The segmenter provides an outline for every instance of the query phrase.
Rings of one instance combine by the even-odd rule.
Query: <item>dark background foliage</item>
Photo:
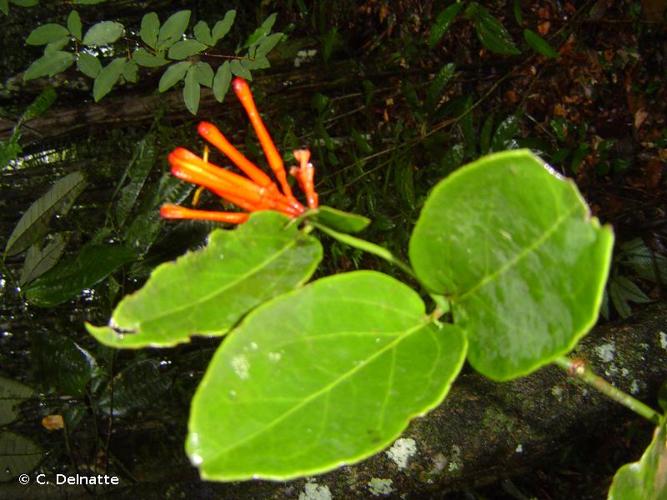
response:
[[[278,13],[275,29],[288,37],[270,53],[271,68],[254,71],[252,87],[268,127],[286,158],[293,148],[307,146],[312,150],[320,199],[328,205],[366,215],[375,221],[363,236],[405,256],[410,229],[431,186],[459,166],[488,152],[519,147],[533,148],[560,173],[574,179],[598,218],[613,225],[618,239],[605,314],[611,321],[631,315],[637,304],[662,299],[667,271],[665,244],[667,234],[665,164],[667,158],[664,1],[494,1],[481,4],[506,30],[515,53],[485,39],[475,20],[460,13],[444,31],[440,14],[451,2],[416,1],[310,2],[158,1],[117,1],[77,7],[85,26],[112,19],[136,30],[144,13],[156,10],[162,20],[180,9],[192,9],[192,21],[221,19],[229,9],[237,9],[237,20],[228,36],[230,54],[270,13]],[[97,344],[83,331],[82,322],[105,323],[118,299],[141,286],[155,265],[202,245],[213,224],[160,222],[156,213],[161,202],[189,200],[190,188],[167,176],[166,154],[177,145],[201,149],[195,130],[198,119],[214,121],[249,157],[260,160],[261,151],[242,111],[230,94],[221,105],[204,88],[196,120],[185,108],[178,87],[161,95],[156,91],[162,70],[145,71],[138,82],[117,86],[97,104],[92,101],[91,80],[74,70],[24,83],[21,73],[41,54],[40,48],[25,46],[26,37],[39,23],[64,22],[73,5],[45,0],[32,9],[11,5],[0,35],[0,139],[4,140],[0,188],[2,248],[23,213],[59,179],[74,171],[84,172],[87,184],[66,213],[53,213],[38,243],[44,246],[60,235],[66,243],[55,267],[34,284],[20,282],[26,252],[5,256],[0,283],[0,376],[25,383],[37,392],[21,406],[20,417],[7,427],[30,438],[46,452],[38,465],[43,471],[110,471],[131,484],[188,481],[197,477],[182,451],[190,398],[219,340],[201,340],[171,350],[113,351]],[[648,428],[628,419],[624,434],[605,440],[582,437],[581,448],[556,450],[550,463],[536,465],[532,475],[506,479],[488,489],[468,489],[468,498],[601,497],[618,465],[635,459],[649,440]],[[376,258],[327,240],[323,274],[367,267],[395,272]],[[40,116],[22,122],[24,110],[47,88],[55,88],[56,102]],[[522,35],[528,28],[558,51],[558,58],[542,55]],[[41,423],[46,415],[63,415],[67,428],[50,432]],[[13,130],[20,130],[16,159],[7,153]],[[218,201],[205,195],[204,206],[215,207]],[[120,52],[128,41],[122,38],[114,47]],[[215,56],[203,53],[198,58],[215,61]]]

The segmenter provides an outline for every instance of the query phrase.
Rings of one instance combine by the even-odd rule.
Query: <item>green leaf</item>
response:
[[[113,416],[124,416],[133,411],[149,408],[165,397],[171,386],[171,381],[160,372],[159,361],[149,359],[136,362],[130,365],[119,373],[104,390],[98,401],[98,405],[105,414],[111,414],[111,405],[113,405]]]
[[[266,18],[263,22],[248,38],[242,47],[248,47],[253,45],[259,42],[263,38],[269,34],[277,18],[277,14],[273,13]]]
[[[608,500],[658,500],[667,498],[667,475],[665,471],[667,467],[667,419],[663,418],[661,423],[655,430],[653,439],[639,461],[622,466],[615,474],[608,496]]]
[[[122,77],[124,78],[126,82],[135,83],[138,81],[138,66],[135,61],[130,60],[126,60],[121,73]]]
[[[306,215],[307,218],[340,232],[349,233],[356,233],[362,231],[370,224],[371,220],[363,216],[357,214],[346,212],[327,206],[321,206],[316,209],[308,211]]]
[[[493,131],[494,119],[494,114],[490,113],[484,121],[480,135],[479,146],[480,144],[480,153],[485,154],[489,153],[491,149],[491,135]]]
[[[22,76],[25,81],[45,76],[54,76],[54,75],[64,71],[74,63],[75,58],[72,53],[61,51],[56,51],[40,58],[33,62]]]
[[[103,21],[92,26],[86,33],[83,39],[83,45],[90,46],[97,45],[95,46],[107,45],[113,43],[122,35],[124,28],[122,24],[112,21]]]
[[[59,51],[70,43],[71,40],[69,35],[52,42],[46,45],[44,49],[44,55],[47,56],[54,53]]]
[[[528,150],[517,150],[487,156],[460,169],[439,183],[428,198],[411,237],[409,255],[414,271],[429,292],[444,295],[451,301],[455,323],[468,333],[470,344],[468,359],[475,369],[493,380],[507,380],[528,374],[571,350],[596,321],[610,264],[613,236],[610,226],[602,227],[590,214],[574,183],[560,178]]]
[[[42,461],[44,454],[41,447],[31,440],[19,434],[8,431],[4,431],[0,433],[0,483],[10,481],[21,474],[31,472]]]
[[[0,0],[0,13],[1,11],[4,15],[8,15],[9,13],[9,1],[7,0]]]
[[[23,7],[30,7],[38,5],[39,1],[40,0],[11,0],[11,3],[18,6]]]
[[[31,120],[42,115],[51,108],[57,97],[57,95],[53,87],[47,87],[35,99],[25,110],[20,118],[21,123]]]
[[[201,61],[199,61],[194,65],[196,79],[199,84],[210,88],[213,84],[214,74],[213,70],[209,64]]]
[[[67,21],[67,28],[72,35],[78,40],[82,40],[82,24],[79,13],[75,10],[72,10],[68,16]]]
[[[98,58],[89,54],[84,52],[80,52],[78,58],[77,63],[77,67],[82,73],[91,78],[96,78],[99,74],[102,69],[102,66]]]
[[[94,5],[102,3],[103,3],[107,0],[74,0],[73,2],[74,4],[85,5]]]
[[[643,240],[639,238],[635,238],[622,244],[619,259],[619,263],[624,266],[628,267],[639,277],[657,284],[664,283],[667,279],[667,256],[655,252],[645,244]]]
[[[169,17],[162,26],[159,31],[157,45],[158,50],[163,50],[168,48],[179,40],[180,40],[186,29],[189,23],[191,12],[190,10],[183,10],[177,12]]]
[[[66,238],[58,232],[43,248],[38,245],[34,244],[28,249],[21,273],[19,282],[21,286],[24,286],[50,270],[58,262],[64,251],[66,244]]]
[[[519,118],[515,115],[510,115],[498,125],[491,141],[491,151],[500,151],[508,149],[516,149],[516,142],[514,139],[518,133],[519,129]]]
[[[546,40],[536,33],[528,29],[524,29],[523,34],[525,40],[530,47],[538,53],[546,57],[551,58],[557,58],[559,55],[559,53],[551,47],[551,46]]]
[[[126,175],[123,176],[122,183],[129,177],[129,183],[123,187],[119,186],[120,196],[115,205],[115,215],[117,226],[123,226],[132,210],[151,170],[155,164],[156,160],[156,155],[154,137],[148,136],[137,143],[133,157],[126,170]]]
[[[516,55],[520,53],[512,38],[500,21],[493,16],[487,9],[474,3],[466,10],[466,14],[473,19],[476,32],[479,39],[484,46],[493,52],[505,55]]]
[[[622,318],[626,318],[630,316],[632,312],[629,302],[640,303],[647,303],[652,301],[636,284],[629,279],[623,276],[616,275],[610,280],[609,287],[609,296],[616,310]]]
[[[454,3],[440,12],[436,18],[435,22],[431,28],[428,41],[429,48],[435,47],[442,38],[450,26],[453,21],[460,11],[464,4],[462,3]]]
[[[514,0],[513,3],[513,11],[516,22],[520,25],[523,24],[523,16],[521,6],[521,0]]]
[[[168,64],[169,61],[162,56],[157,56],[150,53],[146,50],[142,48],[138,48],[132,53],[132,58],[138,65],[151,68],[158,67]]]
[[[97,363],[91,354],[71,339],[53,332],[33,332],[31,335],[32,341],[31,358],[35,367],[37,379],[42,381],[45,387],[54,389],[59,395],[64,394],[79,397],[86,393],[86,387],[98,370]]]
[[[198,21],[193,28],[193,32],[197,41],[208,46],[213,46],[214,44],[210,29],[208,25],[205,21]]]
[[[240,60],[233,60],[230,64],[230,69],[233,74],[247,80],[252,80],[252,76],[250,71],[244,66]]]
[[[214,45],[225,36],[230,30],[235,20],[236,14],[236,10],[230,10],[225,13],[224,18],[220,21],[215,24],[212,30],[212,45]]]
[[[182,80],[185,76],[192,63],[188,61],[182,61],[171,65],[166,69],[161,78],[159,84],[159,91],[164,92]]]
[[[255,58],[260,58],[263,56],[265,56],[273,50],[277,44],[281,42],[286,36],[282,33],[275,33],[270,35],[263,39],[259,45],[255,54]]]
[[[49,23],[48,24],[42,25],[33,30],[25,41],[26,44],[31,45],[44,45],[60,39],[69,35],[68,29],[59,24]]]
[[[174,262],[161,265],[152,274],[145,286],[138,292],[123,299],[114,312],[110,322],[111,328],[87,325],[87,330],[103,344],[123,348],[138,348],[148,346],[172,346],[186,341],[193,335],[221,336],[225,334],[251,309],[274,296],[301,285],[311,276],[322,257],[322,249],[318,239],[300,233],[294,224],[284,227],[289,220],[277,212],[255,212],[246,223],[234,230],[215,230],[210,234],[208,246],[203,250],[187,254]]]
[[[85,186],[85,179],[82,173],[77,171],[70,174],[56,182],[47,193],[34,202],[22,216],[9,238],[4,251],[5,255],[14,255],[26,249],[35,242],[41,239],[48,231],[48,225],[52,216],[57,213],[63,215],[67,212],[76,198],[83,190]]]
[[[12,422],[18,418],[19,414],[17,407],[20,403],[29,398],[34,394],[33,389],[16,381],[4,377],[0,377],[0,426],[4,426]]]
[[[200,53],[206,49],[206,45],[196,40],[189,39],[179,41],[170,47],[168,54],[168,57],[175,60],[181,60]]]
[[[218,69],[214,78],[213,85],[213,92],[215,97],[218,102],[223,102],[225,96],[230,86],[232,75],[229,61],[225,61]]]
[[[117,83],[125,67],[126,62],[126,58],[116,58],[99,72],[94,82],[93,91],[94,99],[96,103],[112,90],[113,86]]]
[[[399,281],[378,272],[360,271],[321,279],[299,290],[280,296],[252,311],[219,347],[192,401],[186,448],[192,463],[198,466],[202,479],[230,481],[254,478],[280,480],[319,473],[361,460],[381,450],[397,438],[411,419],[435,407],[442,402],[464,361],[466,349],[465,334],[453,325],[434,323],[425,312],[424,304],[417,293]]]
[[[135,252],[123,246],[103,245],[97,245],[92,243],[85,246],[72,261],[62,261],[55,267],[28,286],[25,291],[27,300],[35,305],[42,307],[52,307],[65,302],[76,296],[84,290],[93,287],[121,266],[135,259]]]
[[[455,71],[455,66],[453,63],[449,63],[441,68],[429,86],[427,92],[426,105],[428,110],[433,111],[436,109],[442,96],[442,93],[445,87],[454,75]],[[454,4],[458,6],[462,4]]]
[[[183,99],[188,110],[194,115],[197,113],[200,99],[200,86],[197,80],[197,74],[196,76],[195,66],[190,66],[186,75],[183,91]]]
[[[155,12],[151,12],[144,15],[142,18],[140,30],[140,37],[145,44],[151,48],[156,49],[160,25],[159,16]]]

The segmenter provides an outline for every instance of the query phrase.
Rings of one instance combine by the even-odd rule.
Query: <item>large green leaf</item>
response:
[[[4,377],[0,377],[0,426],[4,426],[14,421],[18,416],[18,411],[16,407],[20,403],[33,395],[33,389],[18,382]]]
[[[286,226],[289,219],[275,212],[266,211],[253,214],[247,222],[234,230],[217,230],[211,233],[208,245],[205,249],[187,254],[174,262],[163,264],[155,270],[142,290],[125,298],[114,311],[109,327],[95,327],[87,324],[88,331],[104,344],[124,348],[138,348],[146,346],[172,346],[189,340],[192,335],[224,335],[250,310],[265,301],[302,284],[310,277],[321,259],[322,251],[319,241],[300,232],[295,225]]]
[[[40,463],[43,457],[43,452],[42,448],[31,440],[19,434],[7,431],[0,432],[0,482],[8,481],[18,476],[23,473],[29,473]]]
[[[630,463],[622,466],[615,475],[608,496],[608,500],[662,500],[667,498],[667,420],[663,418],[662,422],[656,430],[652,441],[638,462]]]
[[[527,374],[570,350],[594,323],[597,317],[609,268],[613,239],[611,228],[602,226],[592,217],[574,184],[559,177],[527,149],[490,155],[461,168],[436,186],[425,204],[410,241],[410,260],[418,277],[430,292],[447,296],[452,303],[455,323],[468,332],[470,343],[469,360],[478,371],[495,380],[506,380]]]
[[[68,211],[74,200],[85,187],[85,179],[82,173],[77,171],[69,174],[55,183],[48,192],[32,204],[20,219],[8,240],[5,250],[5,255],[14,255],[24,250],[44,236],[48,231],[48,225],[52,216],[57,213],[63,215]]]
[[[41,248],[37,243],[33,244],[27,251],[19,281],[20,285],[23,286],[37,278],[45,273],[57,264],[64,251],[67,241],[62,233],[58,233]]]
[[[62,303],[74,297],[84,290],[94,286],[124,264],[134,259],[136,252],[126,247],[120,246],[89,244],[71,261],[62,261],[48,272],[30,284],[26,289],[26,297],[32,304],[43,307],[51,307]]]
[[[371,271],[360,271],[325,278],[294,292],[280,296],[252,312],[218,349],[193,399],[186,447],[192,462],[199,467],[202,478],[226,481],[255,478],[282,480],[321,472],[368,457],[391,443],[406,427],[410,419],[432,409],[442,401],[465,359],[466,341],[464,333],[453,325],[436,323],[425,312],[424,304],[418,294],[402,283],[386,275]]]

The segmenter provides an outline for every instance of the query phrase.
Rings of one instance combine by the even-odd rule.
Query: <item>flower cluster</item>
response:
[[[269,165],[278,182],[274,183],[269,176],[248,159],[230,143],[216,126],[207,122],[201,122],[198,127],[198,133],[209,143],[226,155],[245,175],[240,175],[218,166],[208,161],[208,152],[206,148],[202,157],[184,148],[176,148],[168,156],[172,174],[182,180],[193,183],[214,193],[229,202],[244,210],[246,212],[224,212],[193,209],[167,203],[161,207],[160,213],[163,218],[176,219],[199,219],[238,224],[246,221],[250,212],[261,210],[274,210],[292,217],[300,216],[306,209],[295,197],[288,182],[282,158],[260,116],[247,82],[240,78],[235,78],[232,84],[235,94],[242,104],[259,139]],[[310,161],[310,152],[306,150],[297,150],[292,153],[299,164],[291,168],[290,173],[296,180],[305,197],[309,208],[318,208],[318,196],[314,188],[314,168]]]

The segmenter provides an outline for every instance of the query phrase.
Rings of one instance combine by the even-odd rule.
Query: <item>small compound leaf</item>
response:
[[[123,265],[133,260],[136,256],[134,251],[124,246],[98,245],[92,243],[83,247],[79,254],[71,261],[61,261],[58,265],[39,278],[32,282],[26,289],[26,297],[30,303],[42,307],[52,307],[65,302],[75,297],[84,290],[93,287]]]
[[[418,278],[430,292],[446,296],[451,301],[454,322],[468,333],[470,344],[468,359],[479,372],[495,380],[507,380],[527,374],[568,352],[596,321],[610,264],[613,239],[611,228],[601,226],[590,214],[574,183],[560,178],[528,150],[517,150],[490,155],[463,167],[439,183],[428,197],[411,237],[409,253],[413,268]]]
[[[206,49],[206,45],[196,40],[190,39],[178,41],[169,48],[168,57],[175,60],[181,60],[200,53]]]
[[[214,45],[225,36],[230,30],[235,20],[236,14],[236,10],[228,10],[223,19],[215,24],[212,30],[212,45]]]
[[[166,69],[161,78],[159,84],[159,91],[164,92],[182,80],[185,76],[192,63],[188,61],[182,61],[171,65]]]
[[[194,65],[196,79],[199,84],[210,88],[213,84],[214,74],[213,70],[209,64],[201,61],[199,61]]]
[[[211,33],[211,31],[208,25],[205,21],[199,21],[194,25],[193,31],[196,40],[205,45],[210,46],[214,45],[213,39]]]
[[[44,55],[47,56],[55,52],[59,51],[70,43],[71,39],[69,35],[68,35],[50,43],[45,46],[44,51]]]
[[[201,88],[200,90],[200,85],[197,80],[197,74],[196,76],[195,66],[190,66],[187,73],[184,81],[183,94],[183,99],[187,109],[194,115],[197,113],[199,105]]]
[[[255,54],[255,58],[260,58],[267,55],[270,51],[274,49],[276,45],[282,41],[286,36],[282,33],[275,33],[270,35],[263,39],[259,45]]]
[[[65,237],[59,232],[42,248],[35,243],[28,249],[19,280],[20,285],[24,286],[45,273],[57,264],[64,251],[67,242]]]
[[[74,36],[78,40],[82,40],[82,24],[79,13],[75,10],[72,10],[68,16],[67,21],[67,28],[73,37]]]
[[[26,249],[35,242],[41,239],[48,232],[48,225],[52,216],[57,213],[62,215],[68,211],[75,198],[81,193],[85,186],[85,179],[82,173],[77,171],[69,174],[55,183],[48,192],[33,203],[20,219],[9,238],[4,251],[5,255],[14,255]]]
[[[126,58],[116,58],[99,72],[94,82],[93,91],[94,100],[97,102],[112,90],[113,86],[117,83],[125,67],[126,62]]]
[[[661,423],[655,430],[653,439],[639,461],[623,465],[615,474],[611,487],[608,493],[608,500],[659,500],[667,497],[667,421],[663,416]]]
[[[56,51],[38,59],[31,64],[23,75],[25,81],[45,76],[53,76],[64,71],[74,63],[75,57],[73,53],[62,51]]]
[[[44,453],[41,447],[31,440],[24,436],[10,431],[2,431],[0,434],[0,483],[9,481],[22,474],[30,473],[43,459]]]
[[[267,17],[259,27],[250,35],[246,41],[243,46],[248,47],[253,45],[257,43],[269,34],[277,18],[277,14],[273,13]]]
[[[122,76],[126,82],[135,83],[138,81],[138,66],[135,61],[130,60],[126,60],[121,73]]]
[[[67,337],[50,332],[35,332],[31,335],[32,343],[31,353],[37,377],[47,389],[54,389],[57,393],[80,397],[85,394],[87,385],[95,375],[98,369],[96,361],[90,353],[71,339]]]
[[[142,18],[140,30],[140,37],[145,44],[151,48],[156,49],[160,24],[158,15],[154,12],[151,12],[144,15]]]
[[[247,80],[252,80],[252,76],[250,71],[246,67],[240,60],[233,60],[230,64],[230,69],[233,74]]]
[[[96,78],[99,74],[102,69],[102,66],[98,58],[89,54],[84,52],[80,52],[78,57],[77,64],[77,69],[87,76],[91,78]]]
[[[530,47],[538,53],[546,57],[551,58],[557,58],[559,54],[546,40],[536,33],[526,28],[523,32],[524,39]]]
[[[431,48],[435,47],[442,38],[460,11],[464,4],[462,3],[454,3],[440,12],[436,18],[435,22],[431,28],[428,41],[429,47]]]
[[[230,86],[232,75],[229,61],[225,61],[218,69],[214,78],[213,87],[213,92],[215,97],[218,102],[223,102],[225,96]]]
[[[67,28],[59,24],[49,23],[40,26],[33,30],[27,38],[25,43],[29,45],[45,45],[60,39],[69,35],[69,32]]]
[[[154,55],[142,48],[138,48],[132,53],[132,58],[138,65],[151,68],[159,67],[169,63],[169,61],[161,55]]]
[[[220,346],[212,360],[192,402],[186,448],[192,462],[198,466],[203,479],[228,481],[255,478],[279,480],[320,473],[370,456],[393,442],[415,416],[422,415],[442,402],[465,360],[466,340],[463,331],[450,324],[436,325],[426,313],[423,301],[416,292],[394,278],[374,271],[359,271],[321,279],[301,289],[277,297],[251,312]]]
[[[3,377],[0,377],[0,426],[4,426],[14,421],[20,415],[16,406],[23,401],[31,397],[34,393],[33,389],[14,380]]]
[[[92,26],[86,33],[83,39],[83,44],[87,46],[96,46],[107,45],[113,43],[122,35],[124,28],[122,24],[112,21],[103,21]]]
[[[180,40],[186,29],[189,23],[191,12],[190,10],[183,10],[177,12],[168,18],[159,30],[157,45],[158,50],[163,50],[168,48],[179,40]]]
[[[113,313],[110,324],[114,328],[86,325],[89,332],[104,344],[122,348],[138,348],[148,346],[171,346],[188,341],[191,335],[221,336],[225,334],[250,310],[268,299],[299,286],[311,276],[322,257],[322,249],[318,240],[299,231],[295,225],[286,226],[288,218],[275,212],[266,211],[252,214],[248,221],[234,230],[215,230],[210,234],[208,246],[202,250],[186,254],[175,262],[163,264],[154,271],[145,286],[138,292],[124,298]]]

